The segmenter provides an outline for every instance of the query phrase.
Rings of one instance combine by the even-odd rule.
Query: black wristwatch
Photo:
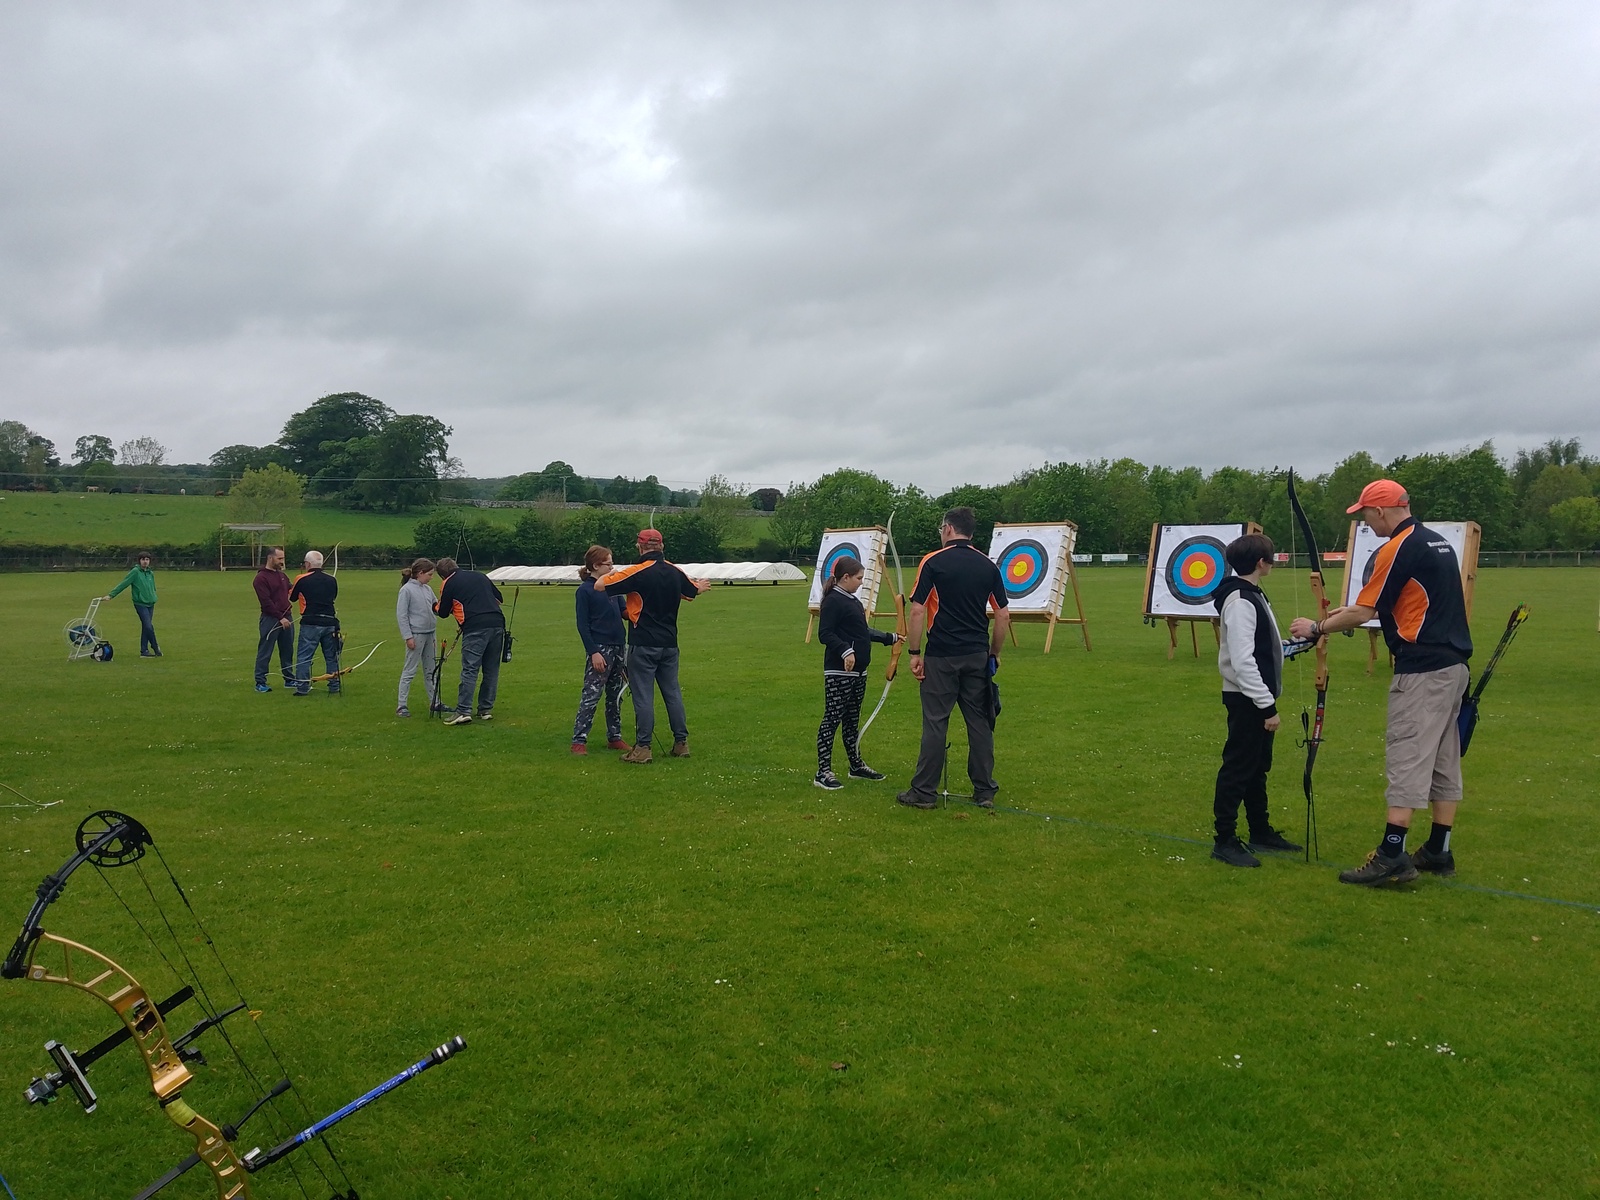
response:
[[[917,648],[912,648],[908,650],[909,655],[922,656],[922,650]]]

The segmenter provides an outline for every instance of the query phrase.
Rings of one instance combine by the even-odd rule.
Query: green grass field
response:
[[[694,757],[637,768],[566,752],[580,669],[570,589],[525,589],[494,725],[454,729],[392,717],[400,656],[393,623],[394,574],[344,572],[341,606],[350,650],[389,639],[338,699],[251,691],[255,606],[244,575],[161,575],[162,660],[140,660],[131,606],[105,606],[115,661],[67,663],[61,629],[114,575],[14,575],[0,581],[16,637],[4,780],[52,809],[0,809],[0,913],[19,926],[41,878],[68,855],[76,822],[103,805],[125,810],[149,826],[317,1115],[333,1110],[458,1032],[472,1048],[342,1124],[334,1144],[364,1197],[1118,1196],[1593,1195],[1600,1193],[1595,1046],[1600,889],[1595,615],[1600,573],[1567,569],[1482,572],[1474,627],[1485,655],[1517,600],[1534,612],[1487,695],[1455,838],[1459,877],[1381,893],[1338,885],[1334,868],[1359,862],[1380,834],[1385,672],[1364,676],[1366,640],[1334,639],[1326,737],[1317,768],[1324,862],[1271,858],[1260,871],[1229,870],[1207,859],[1210,792],[1223,725],[1212,649],[1166,661],[1163,634],[1138,621],[1140,571],[1085,571],[1092,654],[1065,629],[1047,658],[1037,626],[1005,657],[997,778],[1004,811],[905,811],[892,802],[916,755],[916,690],[903,675],[864,748],[890,780],[826,794],[811,787],[821,651],[803,644],[804,590],[718,588],[684,612],[684,678]],[[0,983],[0,1168],[20,1199],[130,1196],[193,1148],[159,1113],[131,1048],[94,1065],[100,1111],[22,1103],[48,1037],[82,1049],[116,1027],[105,1006],[62,986]],[[85,867],[44,925],[109,953],[161,995],[177,985],[105,886]],[[210,1058],[184,1096],[206,1116],[232,1120],[250,1100],[237,1068],[208,1033]],[[1302,752],[1280,738],[1273,807],[1298,841]],[[253,1181],[267,1200],[299,1194],[283,1163]],[[1310,695],[1310,665],[1288,669],[1288,711]],[[1270,579],[1280,617],[1296,612],[1292,575]],[[194,1172],[162,1195],[215,1195]],[[274,1141],[263,1123],[242,1144]],[[136,913],[148,898],[122,881]]]
[[[230,520],[225,497],[191,496],[90,493],[22,493],[0,493],[0,544],[82,545],[195,544],[215,536],[221,524]],[[307,504],[291,522],[291,536],[322,545],[411,545],[414,527],[425,513],[387,514],[347,510],[328,505]],[[736,520],[727,540],[730,547],[749,547],[768,534],[770,519],[765,516]],[[514,526],[524,509],[457,509],[470,519],[481,517],[506,526]]]

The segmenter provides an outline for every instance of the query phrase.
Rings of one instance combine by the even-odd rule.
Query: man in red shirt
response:
[[[258,645],[255,667],[255,690],[259,693],[271,692],[266,677],[274,644],[278,650],[281,674],[285,688],[294,686],[292,617],[289,595],[290,587],[285,570],[285,553],[281,547],[272,547],[267,553],[265,561],[254,577],[253,584],[261,608],[258,629]]]

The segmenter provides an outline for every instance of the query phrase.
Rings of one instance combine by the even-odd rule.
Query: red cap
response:
[[[1381,479],[1369,483],[1362,491],[1355,504],[1346,509],[1347,514],[1354,514],[1365,508],[1387,508],[1409,506],[1410,502],[1409,497],[1402,485],[1395,481],[1387,479]]]
[[[653,528],[646,528],[639,531],[636,543],[642,548],[648,547],[659,548],[663,547],[663,539],[660,531]]]

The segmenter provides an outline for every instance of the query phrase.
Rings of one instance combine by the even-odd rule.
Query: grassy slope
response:
[[[893,806],[916,750],[916,698],[909,677],[897,685],[867,747],[891,781],[826,795],[810,787],[820,653],[802,644],[802,591],[718,589],[685,613],[685,678],[695,757],[637,769],[565,753],[578,670],[567,589],[525,590],[496,724],[462,729],[392,719],[395,643],[350,679],[344,699],[256,696],[248,687],[254,623],[247,579],[169,576],[157,614],[167,658],[139,661],[132,612],[119,600],[105,623],[120,652],[113,664],[65,663],[59,628],[110,575],[0,579],[16,627],[17,717],[6,726],[6,780],[58,809],[2,813],[0,896],[19,921],[41,876],[66,856],[74,823],[96,805],[124,807],[151,827],[320,1114],[460,1031],[472,1050],[345,1123],[336,1141],[362,1193],[398,1197],[870,1195],[1342,1196],[1414,1183],[1470,1196],[1597,1193],[1594,1038],[1600,916],[1427,883],[1396,895],[1340,887],[1329,868],[1278,859],[1247,873],[1209,863],[1204,847],[1116,829],[1204,838],[1222,718],[1212,660],[1164,659],[1163,634],[1138,623],[1138,571],[1084,573],[1096,650],[1086,655],[1065,631],[1048,659],[1035,626],[1006,660],[998,772],[1002,802],[1095,824]],[[1600,903],[1594,784],[1595,572],[1484,571],[1477,605],[1485,651],[1517,599],[1535,611],[1487,698],[1456,844],[1462,882]],[[20,1197],[129,1194],[190,1148],[157,1115],[127,1051],[96,1064],[101,1110],[8,1108],[0,1165]],[[1319,791],[1327,859],[1358,862],[1379,832],[1384,680],[1363,677],[1365,642],[1337,639]],[[65,989],[6,982],[0,1080],[18,1089],[42,1066],[45,1037],[84,1045],[107,1032],[109,1013]],[[164,991],[161,966],[91,872],[79,873],[47,924],[109,951]],[[392,634],[393,576],[344,574],[350,647]],[[206,1114],[234,1115],[245,1095],[219,1047],[186,1095]],[[1289,832],[1299,829],[1299,751],[1283,738],[1274,796]],[[260,1197],[297,1194],[278,1172],[256,1179]],[[1294,612],[1289,576],[1271,580],[1281,614]],[[210,1195],[192,1175],[168,1194]]]
[[[214,535],[221,524],[229,520],[226,499],[211,496],[62,493],[0,493],[0,543],[71,545],[158,543],[182,545],[199,542]],[[409,545],[420,513],[393,515],[350,511],[328,506],[308,505],[303,509],[291,532],[317,543]],[[751,546],[768,531],[768,517],[736,521],[729,538],[729,546]],[[522,509],[481,509],[466,513],[470,517],[480,516],[504,525],[514,525]]]

